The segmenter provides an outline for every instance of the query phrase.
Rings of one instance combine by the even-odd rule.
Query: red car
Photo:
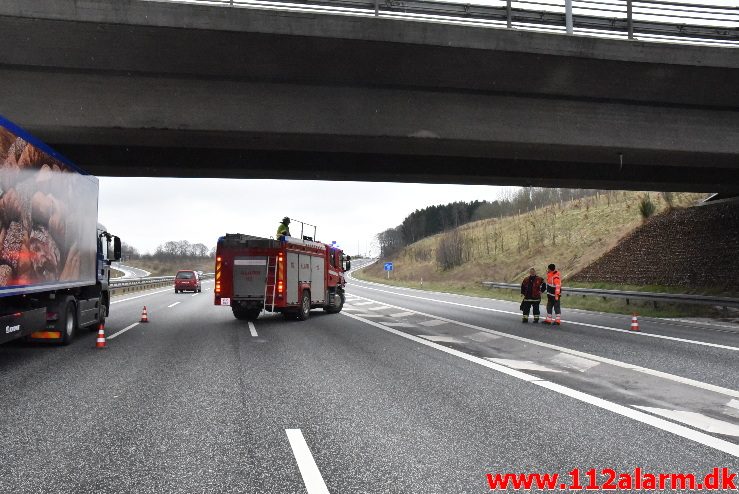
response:
[[[186,291],[201,292],[201,283],[199,275],[196,271],[188,270],[181,270],[177,272],[175,279],[175,293],[183,292]]]

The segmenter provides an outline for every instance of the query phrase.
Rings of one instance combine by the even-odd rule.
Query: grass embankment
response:
[[[407,247],[388,260],[395,262],[392,277],[388,282],[381,261],[355,274],[356,278],[399,286],[421,288],[421,280],[424,290],[448,292],[518,301],[520,297],[515,290],[488,289],[481,285],[481,281],[520,282],[533,265],[543,277],[548,263],[555,263],[563,274],[564,286],[568,286],[567,277],[588,265],[618,243],[620,239],[642,223],[639,211],[639,202],[644,193],[632,192],[613,192],[589,198],[572,201],[507,218],[482,220],[459,227],[464,263],[452,269],[441,270],[437,261],[437,246],[444,233],[423,239]],[[632,301],[627,305],[625,299],[606,299],[571,295],[563,298],[563,306],[608,312],[629,313],[635,311],[645,316],[668,317],[704,316],[714,314],[713,309],[699,306],[687,307],[667,304],[655,306],[650,303]],[[577,283],[571,286],[674,293],[685,291],[672,287],[648,286],[625,286]],[[692,205],[703,196],[696,194],[675,194],[674,205],[678,207]],[[650,194],[657,207],[657,214],[668,206],[660,194]]]
[[[211,259],[194,258],[192,259],[168,260],[129,260],[125,261],[125,265],[145,270],[150,272],[152,276],[172,276],[176,274],[178,270],[188,270],[203,271],[204,273],[213,272],[215,261]]]

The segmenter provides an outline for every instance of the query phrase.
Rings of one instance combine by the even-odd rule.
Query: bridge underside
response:
[[[92,173],[103,176],[194,177],[364,181],[383,182],[443,183],[642,190],[694,191],[699,192],[711,191],[732,192],[738,190],[739,172],[733,169],[719,180],[694,168],[633,164],[627,165],[580,162],[564,162],[494,158],[474,158],[462,156],[427,156],[396,154],[378,154],[343,152],[253,150],[165,147],[59,145],[65,154],[76,157]]]
[[[734,50],[685,47],[371,19],[116,0],[96,2],[94,9],[78,5],[73,11],[42,0],[9,1],[0,7],[0,30],[8,48],[0,51],[0,113],[39,136],[96,175],[315,179],[493,184],[730,192],[739,191],[739,64]]]

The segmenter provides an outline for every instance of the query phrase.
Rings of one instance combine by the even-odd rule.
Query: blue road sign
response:
[[[384,264],[384,270],[387,271],[392,271],[393,269],[393,264],[392,262],[388,262]]]

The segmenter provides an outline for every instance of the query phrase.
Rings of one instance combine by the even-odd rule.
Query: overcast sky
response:
[[[120,178],[100,177],[99,219],[109,231],[143,252],[153,252],[158,245],[170,240],[181,240],[215,246],[218,237],[226,233],[242,233],[266,237],[274,236],[280,220],[286,215],[318,226],[318,240],[328,243],[335,241],[349,254],[364,253],[371,248],[374,235],[388,228],[396,226],[412,211],[426,206],[457,201],[494,200],[512,188],[488,186],[346,182],[167,178]],[[298,223],[291,223],[291,234],[299,235]]]

